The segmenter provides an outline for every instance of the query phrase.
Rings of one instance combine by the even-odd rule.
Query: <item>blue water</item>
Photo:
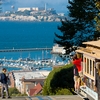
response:
[[[0,24],[0,49],[9,49],[16,48],[14,49],[31,48],[38,48],[42,47],[47,48],[52,48],[54,44],[54,39],[55,37],[54,32],[59,33],[59,29],[58,31],[57,26],[61,24],[60,22],[16,22],[10,21],[12,22],[8,21],[1,21]],[[51,58],[52,56],[50,52],[52,51],[28,51],[26,52],[4,52],[0,53],[0,59],[4,58],[9,59],[14,59],[25,58],[29,57],[36,60],[41,59],[47,58]],[[15,70],[14,68],[11,70]]]
[[[16,48],[32,48],[36,47],[34,48],[38,47],[36,48],[41,47],[51,47],[53,46],[54,36],[55,38],[54,32],[59,32],[57,28],[58,25],[60,25],[60,22],[0,22],[0,49]]]

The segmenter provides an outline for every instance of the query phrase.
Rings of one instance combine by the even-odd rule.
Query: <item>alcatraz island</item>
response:
[[[55,10],[52,8],[45,9],[47,8],[45,7],[34,7],[30,8],[32,7],[18,8],[17,11],[15,11],[14,6],[10,7],[13,9],[10,11],[5,11],[3,14],[1,11],[0,16],[0,20],[3,21],[33,21],[38,22],[45,21],[50,22],[54,21],[58,22],[62,20],[60,19],[65,19],[65,17],[66,17],[64,13],[57,13],[56,10]]]

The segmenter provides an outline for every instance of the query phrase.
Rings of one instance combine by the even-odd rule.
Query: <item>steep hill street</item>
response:
[[[85,100],[80,97],[81,96],[75,95],[59,95],[57,96],[41,96],[27,97],[13,97],[10,99],[9,100],[75,100],[73,99],[78,100]],[[1,99],[0,97],[0,100],[6,100],[8,99]]]

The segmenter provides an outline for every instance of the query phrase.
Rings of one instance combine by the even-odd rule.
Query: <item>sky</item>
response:
[[[49,8],[53,8],[57,11],[55,12],[61,13],[62,12],[66,13],[67,12],[67,8],[66,7],[68,3],[67,1],[69,0],[2,0],[3,4],[2,2],[2,9],[3,11],[7,11],[11,10],[11,6],[13,5],[15,10],[19,9],[17,8],[20,7],[18,8],[23,7],[44,7],[45,3],[46,5],[46,7]]]

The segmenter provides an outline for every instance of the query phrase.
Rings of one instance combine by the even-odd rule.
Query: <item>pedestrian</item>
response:
[[[74,68],[74,84],[75,92],[79,93],[80,89],[80,85],[82,74],[82,66],[81,65],[82,59],[77,57],[77,55],[76,53],[73,57],[73,61],[72,61]]]
[[[2,69],[1,78],[1,97],[2,99],[5,98],[4,95],[4,89],[6,92],[6,98],[12,98],[9,96],[8,83],[8,76],[6,76],[6,72],[7,72],[6,68],[4,68]]]

